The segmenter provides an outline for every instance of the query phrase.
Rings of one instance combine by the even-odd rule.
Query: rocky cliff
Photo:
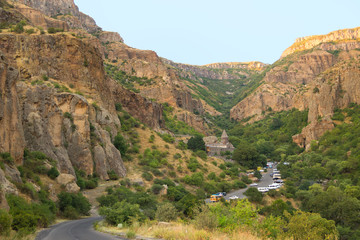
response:
[[[260,62],[240,63],[217,63],[209,64],[201,66],[193,65],[186,64],[176,63],[168,59],[162,58],[162,60],[165,64],[175,68],[180,76],[184,78],[188,78],[194,80],[198,80],[201,82],[203,82],[202,78],[215,79],[221,80],[234,79],[244,78],[249,76],[249,71],[260,71],[264,70],[267,65]]]
[[[58,17],[62,20],[66,22],[72,28],[82,28],[88,31],[93,33],[101,30],[101,28],[97,26],[95,21],[89,16],[79,11],[78,7],[75,5],[74,0],[16,0],[14,1],[23,4],[32,8],[40,11],[47,16],[54,17]]]
[[[298,51],[288,55],[272,65],[271,70],[267,72],[262,85],[246,98],[231,109],[231,117],[238,120],[250,117],[252,122],[261,119],[270,111],[279,111],[288,110],[295,108],[302,110],[309,109],[309,114],[308,119],[310,123],[303,131],[301,135],[294,137],[294,140],[301,146],[309,147],[312,140],[316,140],[325,132],[333,128],[331,117],[333,115],[334,109],[347,107],[350,102],[360,103],[360,98],[359,94],[360,88],[359,62],[360,56],[359,45],[359,41],[346,39],[335,42],[328,42],[322,43],[313,48],[302,51]],[[357,28],[352,31],[346,30],[346,32],[356,32]]]
[[[25,138],[25,146],[31,150],[41,151],[58,162],[60,172],[74,174],[74,167],[83,170],[88,174],[92,174],[95,170],[102,178],[107,179],[107,171],[113,170],[120,176],[124,176],[126,172],[122,163],[121,155],[111,142],[110,134],[115,135],[120,125],[114,107],[114,102],[111,91],[107,86],[107,81],[102,63],[102,59],[97,49],[83,41],[64,35],[46,35],[30,36],[22,35],[0,34],[0,46],[15,71],[20,71],[20,78],[15,78],[10,74],[6,79],[12,83],[12,92],[17,93],[19,109],[15,109],[15,93],[3,100],[13,105],[8,111],[19,115],[12,118],[20,117],[21,121],[20,126],[12,127],[12,133]],[[23,152],[24,145],[17,141],[4,141],[16,144],[11,145],[9,152]],[[67,86],[71,86],[77,94],[72,93]],[[18,82],[15,88],[15,82],[19,79],[23,80]],[[87,94],[87,98],[80,96]],[[4,124],[0,128],[3,132]],[[96,141],[90,139],[95,136]],[[9,117],[4,119],[9,122]],[[106,127],[110,132],[103,129]],[[12,124],[17,122],[12,120]]]
[[[344,29],[336,31],[330,32],[329,34],[323,35],[319,35],[303,37],[298,38],[293,45],[288,48],[282,53],[281,58],[282,58],[297,51],[302,51],[307,49],[311,49],[322,43],[329,42],[335,44],[339,41],[350,40],[355,40],[360,39],[360,27],[358,28],[348,29]]]

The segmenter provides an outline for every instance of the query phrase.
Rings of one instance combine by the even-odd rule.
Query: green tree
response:
[[[119,150],[122,156],[125,156],[129,146],[126,141],[124,137],[119,133],[118,135],[117,133],[117,137],[116,135],[114,141],[114,146]]]
[[[205,151],[205,143],[202,137],[203,136],[198,135],[194,137],[191,137],[188,141],[187,145],[188,149],[190,149],[194,151],[201,150]]]
[[[259,153],[258,152],[254,146],[247,143],[242,143],[238,145],[238,148],[236,148],[233,154],[233,160],[234,160],[243,166],[244,166],[255,169],[258,166],[262,165]]]
[[[255,188],[248,188],[244,193],[245,196],[247,196],[250,202],[255,202],[260,203],[262,201],[263,197],[262,193],[260,192]]]
[[[286,217],[288,218],[289,222],[287,226],[288,231],[284,234],[288,237],[298,240],[308,240],[306,239],[321,240],[325,239],[332,240],[336,240],[337,238],[338,232],[335,225],[334,221],[323,218],[317,213],[311,213],[298,211],[293,215],[287,214]]]
[[[145,218],[144,214],[140,211],[140,208],[138,204],[132,204],[125,201],[123,201],[115,204],[111,207],[101,207],[99,211],[100,215],[104,217],[107,222],[112,225],[116,225],[120,223],[129,224],[131,224],[131,220],[134,218],[141,221],[145,219]]]

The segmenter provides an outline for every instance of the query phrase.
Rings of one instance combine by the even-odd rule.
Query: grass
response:
[[[180,222],[160,223],[154,221],[152,222],[148,222],[142,225],[135,223],[130,229],[128,228],[118,229],[120,228],[109,226],[102,222],[101,222],[96,226],[96,230],[101,232],[113,234],[123,236],[127,236],[127,233],[131,232],[142,237],[161,238],[161,239],[170,240],[176,239],[179,240],[186,240],[190,239],[195,240],[239,240],[243,239],[250,240],[260,240],[260,238],[255,235],[248,230],[239,228],[235,232],[231,233],[222,232],[218,230],[208,231],[210,230],[198,229],[193,226],[195,225]]]

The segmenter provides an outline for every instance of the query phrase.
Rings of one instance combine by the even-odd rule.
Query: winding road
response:
[[[102,219],[102,217],[92,217],[84,219],[71,221],[67,221],[62,223],[57,224],[48,229],[41,231],[34,240],[113,240],[126,239],[120,237],[102,233],[98,232],[93,229],[93,223]]]
[[[258,182],[258,186],[256,187],[267,187],[274,182],[271,176],[270,175],[273,171],[273,169],[268,169],[268,173],[267,171],[264,175],[263,173],[262,179]],[[230,200],[228,199],[233,196],[237,196],[240,199],[246,198],[246,195],[245,197],[244,193],[249,187],[250,186],[246,187],[247,188],[232,191],[227,193],[228,194],[224,197],[226,200]],[[210,198],[209,198],[205,200],[206,203],[210,203]]]

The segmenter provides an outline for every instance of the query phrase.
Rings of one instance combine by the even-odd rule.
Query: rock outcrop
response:
[[[31,22],[34,26],[41,27],[45,29],[51,28],[64,29],[62,30],[67,31],[69,30],[69,26],[66,22],[51,18],[45,15],[39,10],[34,9],[22,4],[16,4],[16,9]]]
[[[40,11],[46,15],[52,17],[58,17],[66,22],[72,28],[82,28],[88,31],[93,33],[101,30],[101,28],[97,26],[95,21],[87,15],[79,11],[78,7],[75,5],[74,0],[16,0],[14,1],[28,6],[32,8]]]
[[[323,35],[319,35],[303,37],[298,38],[293,45],[288,48],[282,53],[281,58],[283,58],[297,51],[302,51],[307,49],[311,49],[322,43],[329,42],[336,43],[337,41],[352,40],[356,40],[360,38],[360,27],[356,28],[350,29],[344,29],[336,31],[330,32],[329,34]]]
[[[193,65],[186,64],[176,63],[168,59],[162,58],[162,60],[165,64],[170,66],[176,69],[181,77],[188,78],[194,80],[198,80],[202,82],[201,78],[216,79],[220,80],[244,78],[249,76],[248,70],[253,71],[262,71],[268,65],[260,62],[240,63],[217,63],[209,64],[201,66]]]

